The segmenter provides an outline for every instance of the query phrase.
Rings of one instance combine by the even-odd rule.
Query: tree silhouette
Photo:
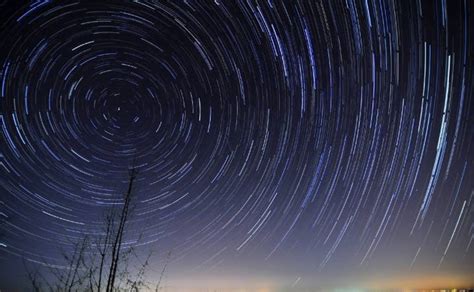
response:
[[[124,235],[129,217],[133,195],[133,185],[137,175],[137,168],[130,168],[129,173],[128,189],[124,196],[124,203],[121,210],[112,209],[105,215],[102,233],[96,236],[84,236],[79,242],[73,243],[72,253],[63,253],[62,257],[66,263],[66,269],[48,266],[49,275],[55,277],[52,281],[37,270],[33,270],[25,263],[27,274],[31,287],[35,291],[42,291],[46,290],[53,291],[104,291],[108,292],[124,290],[131,291],[138,291],[144,288],[149,288],[145,278],[146,269],[149,264],[151,253],[147,256],[145,260],[141,260],[137,254],[134,246],[123,248]],[[140,262],[133,276],[129,269],[131,255]],[[155,288],[159,289],[160,281]]]
[[[116,277],[117,268],[120,258],[120,251],[122,243],[124,230],[128,218],[128,214],[132,191],[133,183],[136,177],[136,168],[131,168],[129,175],[129,183],[128,190],[125,196],[125,202],[121,214],[120,219],[120,223],[113,243],[112,256],[112,262],[111,262],[106,291],[108,292],[113,290],[114,284]]]

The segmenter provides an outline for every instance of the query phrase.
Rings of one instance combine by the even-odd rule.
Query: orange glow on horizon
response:
[[[373,275],[352,278],[351,280],[344,282],[339,282],[335,279],[325,282],[318,280],[311,282],[300,281],[301,285],[293,287],[286,281],[281,281],[282,279],[276,278],[272,279],[250,278],[235,276],[218,276],[186,277],[186,279],[176,278],[169,282],[166,291],[173,292],[177,291],[184,292],[193,292],[204,291],[211,292],[215,291],[226,292],[266,292],[289,291],[377,291],[385,290],[406,291],[440,291],[444,290],[450,292],[454,291],[458,292],[462,289],[474,288],[474,274],[464,274],[456,275],[440,274],[418,275],[414,274],[410,275],[386,275],[379,276]]]
[[[471,288],[474,287],[474,274],[469,275],[411,275],[395,277],[388,277],[384,279],[378,279],[366,281],[368,289],[405,289],[408,291],[414,289],[426,289],[426,291],[445,289],[450,289],[446,291],[453,291],[453,289]]]

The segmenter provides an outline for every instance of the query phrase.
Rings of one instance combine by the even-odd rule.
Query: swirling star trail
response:
[[[423,285],[473,285],[474,273],[474,193],[473,2],[468,0],[442,1],[205,1],[123,1],[104,3],[72,1],[39,1],[25,2],[9,0],[0,3],[0,175],[0,215],[4,220],[0,242],[0,288],[22,282],[24,272],[21,261],[52,265],[61,264],[57,249],[68,248],[73,240],[99,232],[102,212],[112,206],[121,206],[128,181],[127,168],[134,164],[139,172],[134,193],[134,208],[125,244],[156,250],[159,256],[152,264],[153,271],[160,271],[166,252],[173,251],[165,281],[171,291],[185,291],[186,287],[268,289],[313,289],[329,287],[393,287],[385,285],[418,285],[415,279],[424,279]],[[158,272],[149,275],[156,280]]]

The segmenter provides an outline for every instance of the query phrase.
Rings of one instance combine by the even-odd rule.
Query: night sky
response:
[[[41,266],[62,264],[58,250],[70,248],[73,241],[102,230],[101,214],[112,207],[120,208],[127,186],[129,166],[139,169],[133,192],[133,208],[124,245],[138,245],[141,253],[155,251],[148,278],[156,281],[170,251],[171,255],[164,281],[167,291],[195,291],[191,287],[218,289],[246,288],[250,291],[280,291],[339,287],[380,288],[474,286],[474,28],[474,1],[367,1],[152,1],[115,2],[23,1],[0,1],[0,215],[4,220],[0,237],[0,287],[23,287],[25,271],[22,262]]]

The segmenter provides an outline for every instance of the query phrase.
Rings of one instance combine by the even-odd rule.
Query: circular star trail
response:
[[[473,248],[474,131],[472,1],[368,1],[332,1],[202,2],[148,1],[95,3],[37,1],[24,4],[5,0],[0,8],[1,20],[0,34],[1,214],[6,220],[0,246],[3,257],[25,257],[32,261],[55,263],[59,259],[50,251],[57,246],[68,246],[72,240],[101,230],[100,213],[122,204],[128,178],[127,169],[134,165],[139,172],[134,190],[134,208],[127,238],[130,245],[140,236],[139,245],[164,251],[173,250],[175,264],[202,270],[231,266],[236,260],[242,266],[275,270],[302,284],[308,276],[348,269],[377,269],[390,263],[400,269],[416,271],[452,269],[472,272]]]

